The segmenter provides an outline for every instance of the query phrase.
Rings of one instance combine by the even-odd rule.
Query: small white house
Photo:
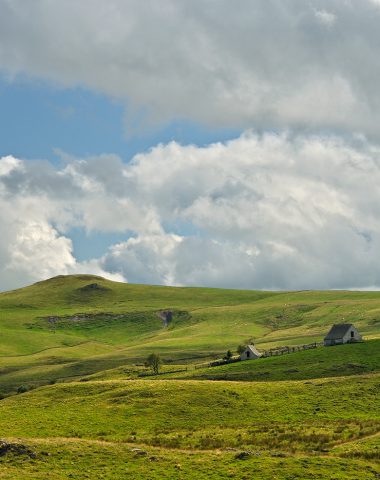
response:
[[[240,356],[240,360],[244,360],[255,359],[260,358],[262,355],[256,348],[254,345],[247,345],[246,349],[242,353]]]
[[[324,346],[330,346],[349,343],[357,342],[362,340],[362,338],[355,326],[351,324],[334,324],[327,335],[324,339]]]

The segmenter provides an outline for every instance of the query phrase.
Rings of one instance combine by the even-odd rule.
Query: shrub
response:
[[[17,388],[17,393],[20,394],[27,392],[30,390],[30,387],[26,385],[22,385]]]

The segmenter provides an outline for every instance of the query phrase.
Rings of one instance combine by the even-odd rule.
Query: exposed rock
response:
[[[147,452],[139,448],[133,448],[129,450],[134,453],[135,453],[136,456],[146,456],[147,454]]]
[[[136,455],[141,456],[146,456],[147,454],[147,452],[145,451],[141,451],[143,450],[136,452]]]
[[[164,328],[165,327],[169,327],[168,326],[171,322],[173,318],[173,312],[170,310],[166,310],[158,312],[158,316],[162,319]]]
[[[3,456],[7,455],[8,453],[12,453],[16,455],[23,455],[27,456],[32,459],[35,459],[37,456],[35,452],[25,445],[16,443],[10,443],[6,441],[2,440],[0,440],[0,457]]]
[[[237,453],[234,458],[240,460],[247,460],[252,454],[252,452],[250,451],[244,451]]]
[[[85,286],[80,288],[79,290],[84,292],[88,291],[99,290],[106,290],[108,289],[102,286],[97,283],[90,283],[92,284],[85,285]]]
[[[62,322],[79,322],[84,321],[101,319],[110,320],[125,318],[129,314],[118,314],[106,313],[102,312],[100,313],[96,313],[92,314],[86,313],[79,313],[74,315],[66,316],[60,316],[62,317],[57,316],[41,317],[41,319],[46,320],[51,324]]]

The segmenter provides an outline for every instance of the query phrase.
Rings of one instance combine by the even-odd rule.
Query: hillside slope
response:
[[[267,292],[144,286],[110,282],[99,277],[80,275],[54,278],[17,291],[0,293],[0,393],[16,393],[0,400],[1,441],[0,446],[0,477],[8,480],[47,478],[62,480],[67,478],[110,479],[129,477],[138,479],[205,478],[251,478],[252,474],[261,479],[316,479],[365,480],[379,477],[380,395],[380,295],[375,292]],[[218,356],[253,337],[260,348],[309,342],[321,339],[333,322],[353,321],[366,338],[364,343],[311,350],[206,369],[195,369],[193,364]],[[154,377],[136,377],[145,367],[137,365],[152,351],[159,352],[166,362],[163,370],[183,370]]]
[[[254,339],[259,348],[269,348],[276,345],[288,345],[320,341],[332,323],[344,321],[354,323],[367,338],[380,337],[380,292],[313,291],[291,292],[267,292],[198,288],[187,288],[135,285],[113,282],[91,275],[58,276],[16,291],[0,293],[0,372],[3,391],[9,391],[24,383],[39,384],[66,378],[75,378],[122,365],[140,363],[152,351],[159,352],[166,362],[178,363],[195,362],[218,357],[228,349],[234,350],[238,344]],[[169,321],[163,321],[163,312],[170,312]]]
[[[324,379],[313,382],[270,382],[257,383],[194,381],[152,381],[146,380],[87,382],[54,385],[2,400],[0,406],[2,437],[7,439],[10,452],[0,457],[1,478],[18,479],[52,478],[56,480],[67,478],[115,479],[130,476],[134,478],[241,478],[252,478],[252,470],[259,479],[317,479],[366,480],[380,476],[378,441],[380,429],[380,398],[378,394],[379,374],[359,377]]]

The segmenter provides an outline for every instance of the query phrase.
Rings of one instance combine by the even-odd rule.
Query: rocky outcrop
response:
[[[35,452],[25,445],[18,443],[11,443],[4,440],[0,440],[0,457],[4,456],[10,453],[20,456],[27,456],[30,458],[36,458],[37,456]]]
[[[165,327],[168,327],[171,322],[172,322],[173,316],[173,311],[169,310],[166,310],[158,312],[158,316],[162,319],[164,328]]]

